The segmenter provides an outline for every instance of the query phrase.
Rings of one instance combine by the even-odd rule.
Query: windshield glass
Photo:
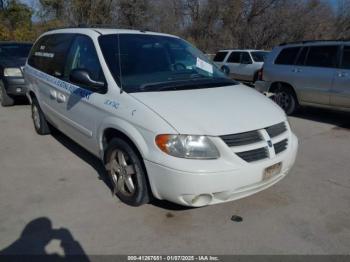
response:
[[[115,34],[100,36],[99,41],[103,54],[110,70],[118,84],[127,92],[136,92],[159,91],[202,88],[216,87],[237,84],[231,80],[222,72],[201,52],[185,41],[178,38],[157,35],[135,34]]]
[[[27,57],[29,53],[31,48],[31,44],[0,44],[0,57],[7,57],[5,58],[12,57]]]
[[[262,51],[258,51],[254,52],[251,52],[252,57],[255,62],[264,62],[265,60],[265,59],[269,53],[270,52]]]

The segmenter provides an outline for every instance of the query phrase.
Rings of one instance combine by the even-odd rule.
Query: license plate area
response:
[[[282,163],[280,162],[278,163],[266,168],[264,171],[263,175],[263,179],[261,180],[265,181],[268,180],[281,173],[282,167]]]

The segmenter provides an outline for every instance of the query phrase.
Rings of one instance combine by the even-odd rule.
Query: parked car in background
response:
[[[24,66],[28,55],[31,48],[32,44],[28,43],[14,42],[0,42],[0,102],[2,106],[9,106],[13,105],[16,98],[21,97],[25,97],[26,91],[26,87],[22,73],[22,69]]]
[[[152,196],[188,206],[202,206],[230,201],[251,195],[272,186],[286,176],[294,163],[298,146],[298,140],[291,130],[285,114],[275,103],[261,94],[230,79],[222,72],[200,51],[179,37],[157,33],[133,30],[95,28],[70,28],[50,31],[41,36],[34,45],[24,71],[28,86],[28,97],[31,101],[33,122],[36,132],[41,135],[50,133],[49,122],[103,161],[115,193],[123,202],[136,206],[147,203]]]
[[[226,50],[222,50],[218,51],[213,60],[216,65],[224,72],[234,79],[243,82],[254,83],[258,78],[258,72],[262,67],[265,59],[269,52],[261,50],[243,50],[230,49]]]
[[[274,48],[271,54],[265,62],[262,74],[262,81],[256,81],[256,89],[263,93],[267,93],[274,96],[274,100],[284,109],[287,114],[291,114],[295,112],[299,106],[311,106],[329,108],[340,110],[350,111],[350,41],[303,41],[305,42],[284,44]]]

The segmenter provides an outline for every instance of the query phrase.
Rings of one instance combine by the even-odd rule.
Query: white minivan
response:
[[[31,51],[24,72],[28,87],[28,97],[31,101],[34,126],[38,134],[48,134],[53,127],[57,128],[103,161],[115,193],[125,203],[136,206],[149,202],[152,197],[171,201],[185,206],[204,206],[238,199],[268,188],[283,178],[291,168],[295,160],[298,142],[291,130],[285,114],[275,103],[256,91],[227,78],[206,56],[187,42],[175,36],[142,31],[95,28],[67,28],[50,31],[39,37]]]

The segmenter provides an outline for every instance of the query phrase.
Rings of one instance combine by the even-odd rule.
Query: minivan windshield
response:
[[[22,58],[27,57],[30,51],[32,45],[30,44],[0,44],[0,57],[10,58],[13,57],[18,57]]]
[[[117,83],[124,91],[129,92],[165,91],[174,90],[193,89],[204,88],[210,88],[238,84],[230,79],[222,72],[201,52],[185,41],[175,37],[145,34],[113,34],[100,36],[99,41],[104,57],[111,72]]]
[[[266,58],[269,53],[270,52],[262,51],[254,51],[252,52],[251,53],[252,57],[255,62],[264,62]]]

